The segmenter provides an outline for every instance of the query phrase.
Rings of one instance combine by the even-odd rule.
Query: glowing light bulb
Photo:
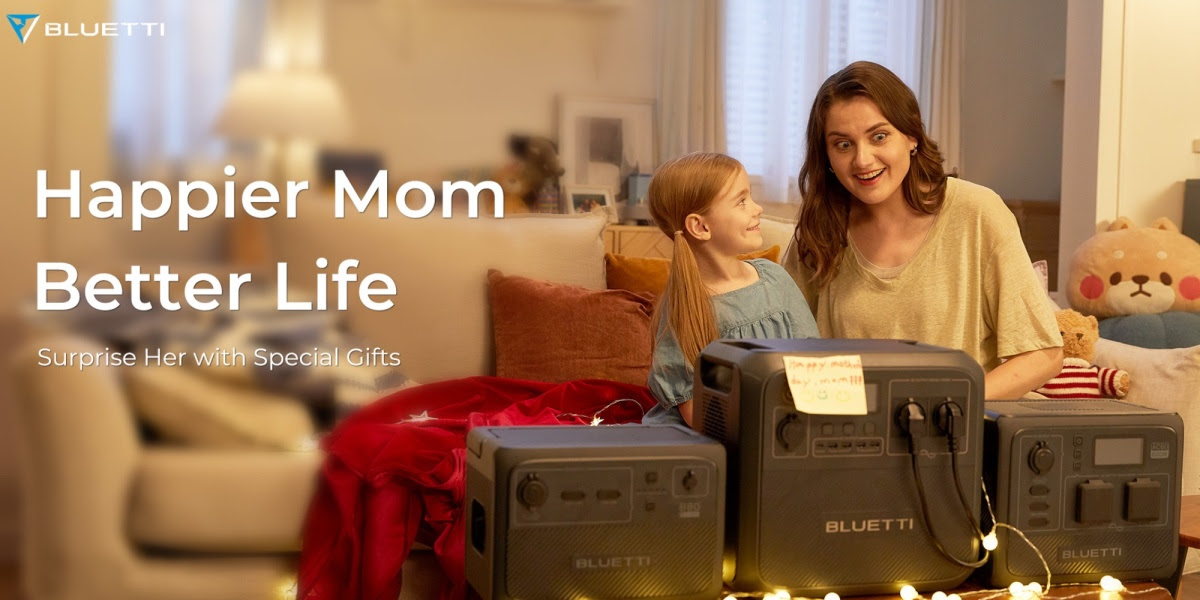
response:
[[[763,596],[763,600],[778,600],[777,594],[768,592]]]
[[[1026,586],[1026,590],[1036,596],[1040,596],[1043,591],[1041,584],[1035,581]]]
[[[962,600],[961,596],[957,594],[951,593],[953,594],[948,595],[947,600]]]
[[[998,540],[994,531],[990,532],[982,538],[982,544],[985,550],[989,551],[994,551],[998,546]]]
[[[1014,581],[1008,588],[1010,595],[1015,596],[1020,596],[1024,594],[1025,588],[1024,584],[1018,581]]]
[[[931,595],[931,600],[947,600],[947,596],[944,592],[940,591],[936,591]]]
[[[827,593],[824,597],[824,600],[841,600],[839,595],[838,594],[834,592],[829,592],[831,593]]]
[[[1106,575],[1101,578],[1100,583],[1101,588],[1105,591],[1116,592],[1123,591],[1125,588],[1122,582],[1118,579],[1108,575]]]
[[[777,600],[793,600],[789,592],[785,590],[779,590],[775,592],[775,596]]]
[[[734,595],[730,594],[731,595],[727,595],[723,600],[736,600],[736,598]]]
[[[904,585],[900,591],[900,595],[903,600],[914,600],[920,596],[913,586],[909,585]]]

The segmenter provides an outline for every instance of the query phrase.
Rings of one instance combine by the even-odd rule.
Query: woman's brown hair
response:
[[[851,64],[829,77],[818,90],[811,109],[806,132],[806,154],[798,179],[802,201],[794,236],[800,262],[812,271],[819,288],[828,285],[837,274],[838,263],[847,244],[847,232],[852,195],[832,173],[825,142],[826,119],[833,104],[859,97],[866,97],[876,104],[883,115],[899,132],[917,140],[917,152],[901,185],[906,203],[915,210],[927,214],[937,213],[943,203],[947,177],[942,168],[943,158],[935,142],[926,136],[917,101],[911,90],[890,70],[874,62],[860,61]]]
[[[709,293],[702,280],[684,223],[690,214],[705,215],[717,196],[726,188],[733,177],[744,169],[741,163],[726,155],[714,153],[693,153],[667,161],[655,171],[648,190],[648,202],[651,215],[661,231],[673,240],[673,255],[665,291],[656,309],[653,322],[658,326],[660,310],[667,310],[667,324],[689,364],[694,364],[702,349],[719,335],[717,324]]]

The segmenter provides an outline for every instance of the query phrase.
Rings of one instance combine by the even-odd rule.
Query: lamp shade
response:
[[[336,142],[346,137],[350,130],[350,118],[339,85],[326,73],[319,70],[259,70],[242,73],[235,80],[214,126],[216,132],[229,138],[255,140],[267,137],[282,137],[308,140],[320,143]]]

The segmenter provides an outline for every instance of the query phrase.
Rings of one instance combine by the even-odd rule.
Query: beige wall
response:
[[[514,2],[453,2],[414,0],[407,2],[336,2],[327,13],[327,65],[343,84],[357,129],[350,146],[381,151],[388,169],[398,175],[435,173],[444,169],[493,165],[504,159],[507,134],[516,131],[554,136],[556,132],[556,99],[560,94],[653,98],[655,2],[636,2],[598,9]]]
[[[1069,0],[1064,134],[1063,179],[1063,215],[1060,230],[1060,287],[1064,285],[1072,250],[1094,233],[1095,225],[1125,215],[1141,226],[1163,215],[1179,222],[1182,215],[1183,180],[1200,177],[1200,154],[1192,153],[1191,141],[1200,137],[1200,80],[1195,76],[1194,65],[1200,64],[1200,37],[1195,36],[1194,25],[1200,21],[1200,4],[1190,0]]]
[[[1058,200],[1060,196],[1063,107],[1063,78],[1065,57],[1067,0],[973,0],[965,4],[965,24],[961,118],[963,156],[961,174],[967,179],[991,188],[1007,200]]]

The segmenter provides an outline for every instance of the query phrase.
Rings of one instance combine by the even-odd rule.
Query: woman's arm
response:
[[[1063,361],[1062,347],[1052,347],[1027,352],[1013,356],[990,372],[985,375],[985,398],[989,400],[996,399],[1016,399],[1034,390],[1061,372]]]

